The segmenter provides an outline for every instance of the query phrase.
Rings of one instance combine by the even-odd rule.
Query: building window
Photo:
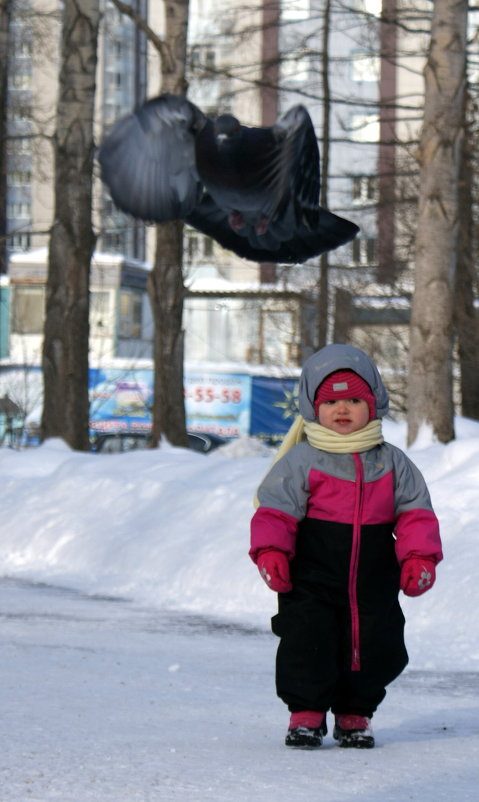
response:
[[[198,250],[198,239],[194,232],[190,230],[187,230],[186,235],[186,256],[189,263],[193,262],[197,256]]]
[[[366,81],[371,82],[378,82],[380,75],[380,60],[378,56],[364,51],[356,51],[351,54],[351,77],[353,81],[362,82]]]
[[[187,229],[185,233],[185,256],[188,264],[192,264],[203,259],[208,259],[212,257],[214,252],[214,241],[209,237],[203,235],[191,229]]]
[[[216,58],[215,51],[210,49],[205,50],[204,58],[205,70],[210,71],[215,71],[216,65]]]
[[[13,171],[8,174],[7,178],[9,186],[27,186],[31,185],[32,175],[30,171]]]
[[[90,305],[89,320],[92,334],[99,337],[112,335],[112,327],[111,308],[110,303],[111,295],[111,291],[91,291],[90,296]]]
[[[31,121],[32,117],[32,107],[29,105],[14,105],[12,112],[12,117],[14,121]]]
[[[303,84],[308,81],[310,73],[310,54],[305,50],[294,53],[288,54],[281,63],[280,68],[282,81],[286,83],[294,83]]]
[[[376,238],[370,237],[357,237],[352,243],[352,259],[353,265],[358,266],[374,265],[377,264],[376,248],[377,242]]]
[[[32,78],[31,74],[20,73],[16,73],[9,76],[9,88],[15,90],[30,90],[32,87]]]
[[[129,289],[120,291],[120,308],[119,331],[119,336],[125,338],[133,338],[137,339],[141,338],[142,320],[142,291]]]
[[[11,220],[11,218],[25,218],[30,219],[31,215],[31,203],[23,201],[21,202],[8,202],[8,216]]]
[[[352,177],[352,199],[355,204],[365,204],[375,202],[377,199],[377,177],[372,175],[358,175]]]
[[[216,68],[216,51],[210,46],[196,44],[192,46],[189,55],[190,68],[196,73],[202,74],[215,72]]]
[[[113,232],[104,233],[102,239],[103,249],[105,252],[122,253],[126,250],[125,246],[126,242],[126,235],[124,231],[118,232],[113,231]]]
[[[200,46],[195,44],[191,48],[189,56],[190,68],[193,70],[199,70],[200,66],[201,56]]]
[[[283,21],[297,21],[310,19],[310,0],[282,0],[281,7],[281,17]]]
[[[380,131],[379,116],[376,114],[365,114],[360,113],[351,115],[350,133],[352,141],[364,143],[378,143],[380,136]]]
[[[104,215],[111,215],[115,213],[115,207],[113,202],[111,198],[106,196],[105,195],[102,199],[103,206],[102,211]]]
[[[13,287],[12,310],[12,332],[18,334],[42,334],[45,314],[45,288],[42,286],[25,286],[17,285]]]
[[[10,248],[14,251],[26,251],[30,249],[31,245],[31,237],[30,233],[18,233],[11,235],[8,239],[8,244]]]
[[[21,31],[16,33],[15,41],[14,54],[16,58],[30,58],[33,54],[33,48],[32,41],[28,40]]]
[[[7,144],[9,157],[13,161],[16,156],[22,155],[31,156],[32,154],[32,138],[27,135],[20,136],[18,135]]]
[[[380,17],[382,10],[382,0],[355,0],[354,4],[358,10],[363,13],[369,14],[376,17]]]
[[[213,256],[214,250],[214,246],[213,239],[205,236],[203,239],[203,253],[204,257],[209,258]]]

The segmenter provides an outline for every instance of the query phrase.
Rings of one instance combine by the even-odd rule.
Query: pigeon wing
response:
[[[282,205],[270,216],[273,220],[282,216],[288,203],[293,203],[298,224],[302,222],[308,227],[313,228],[317,225],[319,217],[320,169],[319,149],[313,125],[309,113],[303,105],[296,105],[280,117],[272,128],[272,132],[279,145],[276,162],[278,189],[277,196],[282,197]]]
[[[147,222],[161,222],[185,217],[195,206],[201,197],[203,187],[196,170],[195,157],[195,136],[204,126],[212,123],[194,104],[180,96],[164,94],[147,102],[133,113],[118,121],[99,147],[98,158],[101,168],[101,178],[108,187],[112,198],[118,208],[134,217]]]

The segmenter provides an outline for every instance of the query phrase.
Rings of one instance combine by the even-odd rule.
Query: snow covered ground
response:
[[[290,751],[282,744],[289,715],[273,691],[275,639],[269,632],[269,618],[275,611],[275,597],[263,584],[247,554],[253,491],[270,464],[271,453],[259,454],[253,441],[238,441],[208,456],[165,446],[158,451],[110,455],[78,454],[56,440],[24,453],[0,448],[0,685],[2,689],[0,775],[0,802],[126,802],[168,800],[187,802],[282,802],[305,798],[347,802],[477,800],[479,783],[479,592],[478,573],[479,424],[457,419],[457,440],[446,446],[434,444],[426,432],[409,454],[426,476],[441,524],[445,555],[434,590],[417,599],[402,599],[411,665],[390,689],[373,721],[378,745],[374,751],[339,750],[329,736],[319,752]],[[404,447],[404,426],[385,422],[386,439]]]

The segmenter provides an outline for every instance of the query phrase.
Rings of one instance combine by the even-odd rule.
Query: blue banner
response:
[[[89,379],[90,389],[90,429],[94,431],[109,432],[128,432],[149,431],[151,427],[151,412],[153,400],[153,371],[149,369],[142,370],[130,369],[112,369],[90,369]]]
[[[289,428],[297,413],[298,378],[258,377],[245,373],[205,371],[199,369],[184,371],[185,406],[187,426],[190,430],[216,433],[225,437],[256,436],[271,441],[279,440]],[[151,368],[112,368],[90,368],[89,375],[90,407],[90,428],[92,432],[147,432],[151,430],[154,374]],[[20,406],[28,411],[31,404],[21,397],[20,390],[31,386],[35,375],[38,394],[38,418],[34,419],[39,428],[41,413],[41,370],[15,366],[0,370],[0,394],[13,393]],[[25,382],[25,374],[30,378]]]
[[[251,415],[250,434],[268,440],[280,440],[290,427],[298,413],[298,378],[278,378],[253,376],[252,383]]]
[[[298,379],[252,376],[241,374],[198,370],[185,372],[185,404],[187,427],[193,431],[213,432],[226,437],[236,437],[250,435],[269,440],[280,439],[289,428],[298,412],[297,405]],[[91,369],[90,374],[90,395],[91,405],[90,426],[92,430],[107,432],[124,431],[148,431],[151,427],[151,411],[153,399],[153,370]]]

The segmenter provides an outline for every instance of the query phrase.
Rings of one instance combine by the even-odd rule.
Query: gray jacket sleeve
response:
[[[309,495],[309,482],[308,478],[310,462],[307,451],[312,448],[306,443],[300,443],[287,452],[271,469],[262,482],[258,490],[258,498],[261,506],[277,509],[291,516],[299,521],[305,517]]]

